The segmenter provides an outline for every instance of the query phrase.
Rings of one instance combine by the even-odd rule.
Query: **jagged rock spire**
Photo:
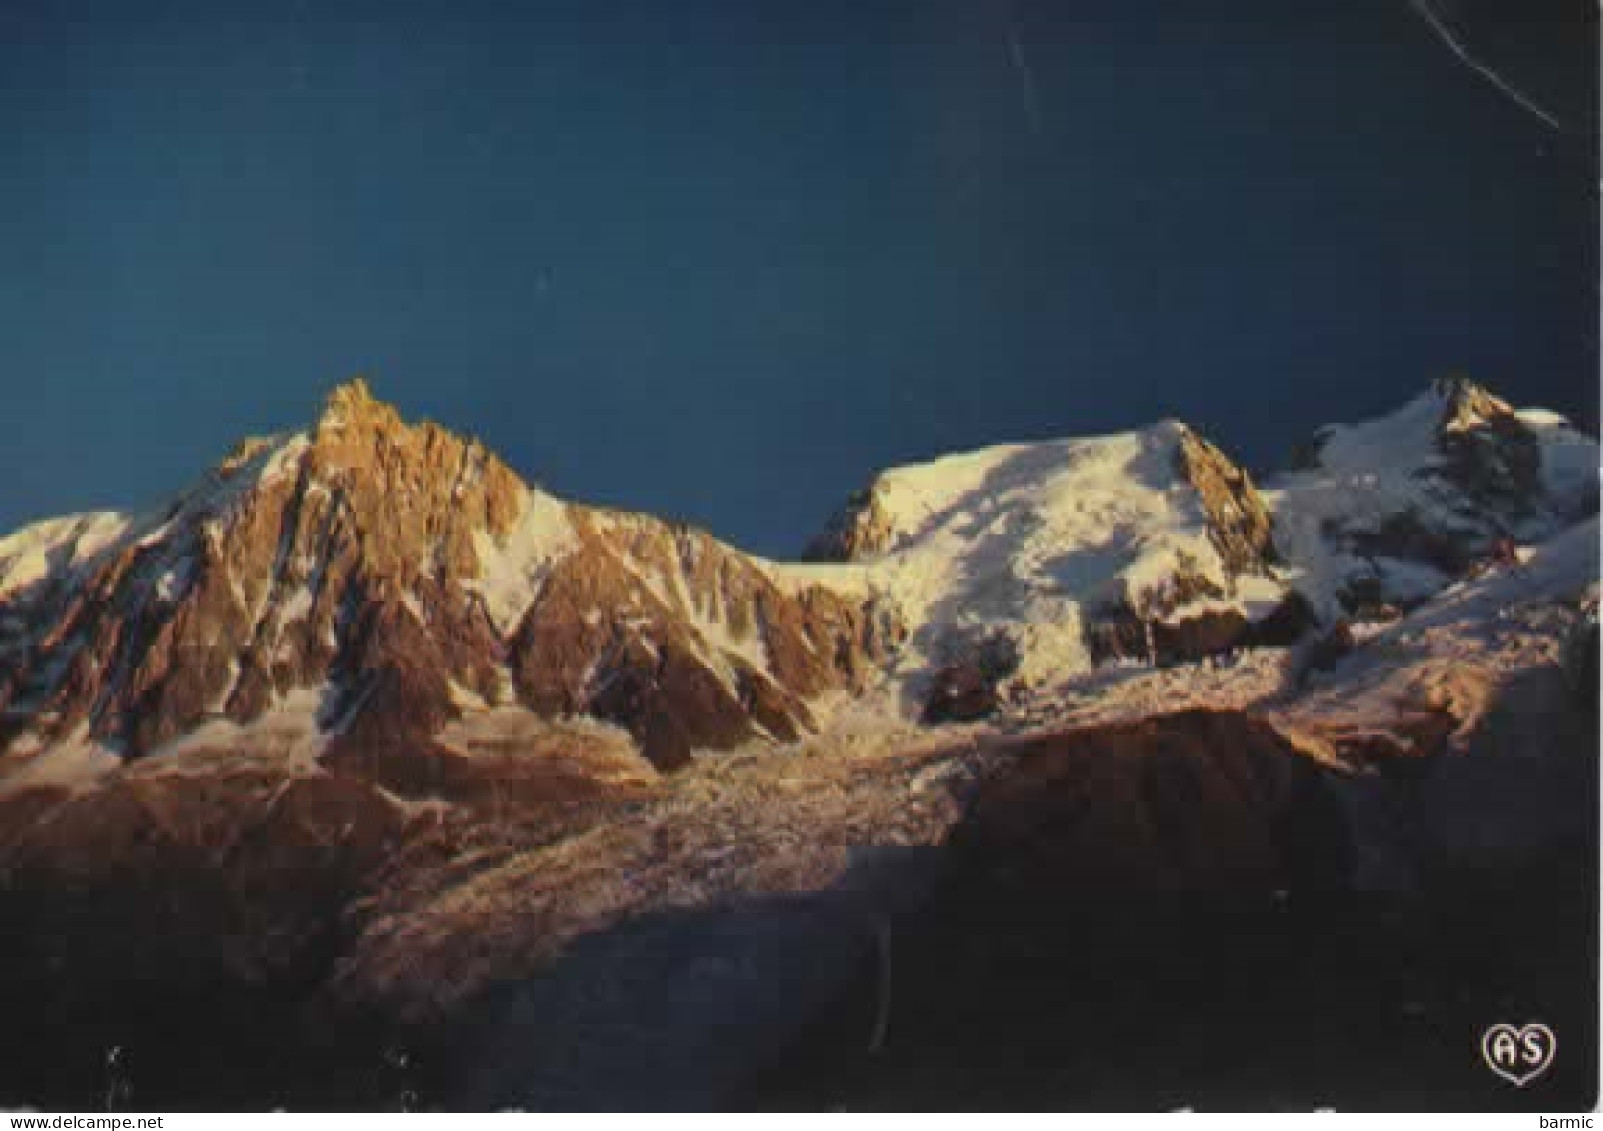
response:
[[[323,410],[315,426],[314,439],[321,439],[328,433],[341,427],[369,425],[380,426],[395,426],[401,423],[398,413],[388,404],[375,398],[364,375],[357,375],[333,388],[326,399]]]
[[[1514,416],[1514,410],[1509,404],[1496,396],[1483,386],[1462,375],[1456,374],[1434,380],[1433,388],[1444,404],[1440,427],[1444,433],[1482,425],[1497,419]]]

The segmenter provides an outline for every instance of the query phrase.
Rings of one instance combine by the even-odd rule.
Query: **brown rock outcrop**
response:
[[[1267,724],[1239,713],[1197,710],[1027,740],[1009,770],[981,787],[964,822],[951,834],[956,863],[964,873],[1006,884],[1008,892],[1036,903],[1106,893],[1124,898],[1152,892],[1269,891],[1309,883],[1337,885],[1346,878],[1341,818],[1321,771]]]
[[[1222,576],[1216,581],[1191,554],[1179,553],[1174,571],[1158,589],[1128,594],[1124,599],[1095,610],[1085,621],[1085,643],[1094,665],[1127,659],[1163,664],[1190,662],[1239,647],[1290,644],[1313,620],[1312,611],[1302,599],[1289,591],[1260,629],[1241,609],[1212,607],[1188,610],[1191,603],[1235,597],[1239,577],[1271,576],[1278,557],[1273,541],[1272,518],[1250,475],[1206,439],[1182,424],[1175,454],[1175,472],[1197,492],[1209,539],[1223,564]]]
[[[1477,505],[1516,517],[1530,513],[1542,493],[1540,442],[1531,429],[1521,422],[1512,407],[1480,386],[1464,378],[1447,378],[1435,383],[1445,405],[1437,433],[1437,448],[1446,459],[1439,473]]]
[[[844,508],[831,517],[824,530],[807,545],[803,552],[804,561],[843,562],[858,561],[875,556],[890,549],[895,533],[890,518],[884,510],[876,485],[853,493]]]
[[[1187,427],[1181,435],[1177,460],[1179,473],[1196,489],[1208,519],[1209,536],[1231,579],[1248,574],[1263,575],[1277,558],[1272,538],[1272,517],[1248,474],[1216,447]]]
[[[973,663],[949,665],[937,672],[927,699],[923,716],[926,723],[966,722],[977,721],[993,714],[1000,702],[994,680]]]

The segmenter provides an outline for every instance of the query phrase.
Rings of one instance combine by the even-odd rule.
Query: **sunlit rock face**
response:
[[[874,487],[855,492],[845,507],[833,515],[822,532],[810,541],[804,551],[804,559],[823,562],[849,562],[863,560],[891,549],[896,536],[895,524]]]
[[[213,717],[248,725],[296,689],[320,691],[319,724],[336,737],[330,757],[342,765],[359,745],[428,745],[466,703],[520,706],[543,716],[592,715],[627,728],[654,762],[678,765],[697,747],[721,748],[761,735],[787,740],[812,727],[808,698],[859,681],[884,651],[882,622],[858,601],[816,586],[784,585],[753,561],[697,531],[564,503],[528,487],[484,446],[432,424],[408,425],[359,380],[338,388],[309,432],[245,443],[163,512],[57,571],[0,593],[0,620],[10,625],[0,702],[12,731],[33,730],[46,744],[87,727],[87,737],[126,757],[143,757]]]

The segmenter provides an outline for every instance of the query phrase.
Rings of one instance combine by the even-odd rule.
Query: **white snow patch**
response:
[[[535,602],[552,566],[578,546],[578,538],[567,512],[567,504],[543,492],[525,489],[519,516],[506,538],[499,541],[484,531],[475,532],[474,541],[480,565],[480,578],[463,584],[483,597],[488,612],[498,631],[511,632]]]
[[[429,622],[426,610],[421,602],[415,594],[409,590],[401,592],[401,601],[413,619],[421,626],[427,626]]]
[[[0,540],[0,597],[44,579],[52,573],[74,569],[98,552],[124,536],[135,525],[132,516],[121,512],[100,511],[49,519],[26,526]]]
[[[189,558],[183,558],[169,566],[156,581],[155,588],[156,599],[161,602],[170,603],[179,599],[187,589],[194,572],[194,561]]]
[[[751,557],[752,563],[768,577],[782,593],[792,597],[811,587],[823,587],[846,597],[861,599],[872,597],[877,592],[875,567],[871,564],[859,563],[811,563],[776,562],[766,559]]]
[[[318,727],[319,714],[332,688],[326,683],[318,687],[293,689],[275,699],[263,713],[245,725],[225,717],[212,718],[154,751],[131,767],[129,772],[141,775],[202,775],[216,772],[219,756],[233,764],[264,761],[291,774],[310,775],[323,773],[318,763],[328,738]]]
[[[89,724],[83,723],[64,738],[35,752],[26,748],[13,750],[0,760],[0,797],[28,789],[46,787],[64,787],[78,793],[91,787],[101,778],[122,768],[123,760],[109,747],[89,736]],[[13,769],[10,764],[18,761],[19,753],[23,757]]]
[[[1540,443],[1543,484],[1557,508],[1563,511],[1578,512],[1595,506],[1599,491],[1600,462],[1599,445],[1593,438],[1573,428],[1564,417],[1544,409],[1528,409],[1517,412],[1518,418],[1536,434]]]
[[[491,705],[484,698],[472,690],[451,679],[448,683],[448,692],[453,705],[463,712],[481,712],[491,710]]]
[[[285,626],[305,620],[309,616],[314,604],[314,600],[310,585],[301,585],[283,601],[280,610],[280,625]]]
[[[1472,581],[1456,583],[1392,629],[1394,633],[1415,632],[1452,623],[1494,621],[1499,611],[1532,600],[1577,598],[1589,585],[1596,585],[1599,575],[1599,521],[1596,516],[1572,527],[1547,542],[1534,546],[1518,567],[1497,569]]]
[[[1332,472],[1388,474],[1401,469],[1410,473],[1419,467],[1440,461],[1435,450],[1436,434],[1447,405],[1447,397],[1441,389],[1434,386],[1390,413],[1360,424],[1327,426],[1321,433],[1323,441],[1319,451],[1319,465]]]
[[[251,491],[297,470],[297,459],[310,443],[304,432],[262,438],[250,455],[228,474],[213,468],[161,507],[137,515],[114,511],[100,511],[49,519],[26,526],[0,539],[0,597],[53,575],[62,575],[81,568],[100,553],[120,547],[149,547],[167,540],[185,518],[196,519],[225,514]],[[169,587],[159,584],[155,596],[166,601],[182,580],[181,574],[172,574]]]
[[[310,447],[311,439],[304,431],[271,435],[248,441],[253,446],[250,454],[231,470],[223,473],[218,467],[209,469],[165,509],[170,518],[143,533],[143,541],[148,543],[164,538],[173,521],[182,515],[193,517],[225,515],[252,493],[272,484],[284,477],[298,473],[300,456]]]
[[[732,692],[738,692],[738,685],[732,665],[728,662],[726,654],[736,655],[754,669],[769,674],[769,659],[766,645],[754,626],[749,625],[745,634],[737,635],[727,621],[727,610],[715,605],[705,611],[696,608],[691,615],[691,622],[703,642],[711,648],[711,654],[703,657],[714,672],[718,674]]]

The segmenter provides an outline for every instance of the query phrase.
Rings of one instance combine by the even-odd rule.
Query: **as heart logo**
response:
[[[1555,1060],[1557,1040],[1551,1029],[1541,1023],[1527,1023],[1522,1028],[1501,1022],[1488,1028],[1483,1035],[1480,1047],[1485,1061],[1492,1071],[1517,1086],[1523,1087],[1546,1071]]]

